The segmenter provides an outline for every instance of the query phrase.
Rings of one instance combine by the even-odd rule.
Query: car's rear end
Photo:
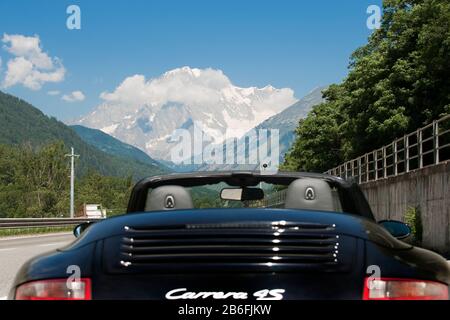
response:
[[[450,270],[445,260],[437,254],[413,247],[395,238],[376,222],[360,190],[340,180],[323,177],[316,178],[281,175],[277,177],[257,177],[247,174],[231,174],[223,176],[189,177],[164,179],[156,178],[137,184],[130,200],[129,214],[112,218],[89,227],[75,243],[59,252],[34,259],[24,266],[16,279],[17,290],[11,294],[18,298],[136,299],[172,300],[271,300],[340,299],[449,299]],[[203,209],[195,208],[188,187],[218,183],[245,188],[259,184],[259,182],[288,186],[281,208],[251,208],[248,201],[238,208]],[[79,271],[76,281],[67,278],[68,267]],[[79,286],[65,290],[74,283]]]
[[[254,294],[266,290],[281,290],[283,299],[340,298],[357,299],[362,297],[364,271],[361,267],[364,259],[363,242],[355,237],[339,234],[336,225],[324,223],[309,223],[278,221],[267,222],[250,222],[240,221],[231,223],[224,222],[163,226],[125,225],[123,234],[103,240],[102,271],[96,279],[100,297],[117,298],[124,295],[126,288],[130,288],[129,294],[135,298],[150,299],[183,299],[182,294],[188,292],[246,292],[250,299],[259,297]],[[186,288],[170,296],[171,290]],[[217,211],[209,214],[222,214]]]
[[[35,280],[62,279],[60,285],[54,283],[47,287],[47,296],[62,294],[58,290],[67,284],[67,266],[79,265],[81,286],[71,296],[89,299],[124,299],[191,300],[216,299],[220,300],[333,299],[448,299],[449,269],[439,256],[430,252],[412,247],[396,240],[380,227],[367,219],[345,214],[325,212],[278,209],[217,209],[215,210],[141,213],[111,219],[90,227],[78,242],[50,256],[36,259],[24,267],[19,285],[19,294],[23,283],[31,283]]]

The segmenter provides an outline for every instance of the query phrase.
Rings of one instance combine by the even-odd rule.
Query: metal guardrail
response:
[[[285,199],[286,201],[287,190],[282,190],[273,193],[263,200],[263,206],[267,208],[277,208],[284,207]]]
[[[263,199],[262,200],[252,201],[249,205],[250,207],[259,208],[261,207],[266,208],[280,208],[284,207],[285,200],[286,198],[287,190],[285,189],[286,190],[282,190],[274,192],[268,195]]]
[[[98,221],[103,219],[73,218],[75,219],[65,218],[0,218],[0,229],[24,228],[43,227],[73,226],[86,222]]]
[[[450,115],[448,115],[396,140],[391,143],[357,158],[346,162],[338,167],[329,170],[325,173],[346,179],[353,178],[360,184],[396,176],[407,173],[413,170],[435,165],[445,161],[450,160]]]

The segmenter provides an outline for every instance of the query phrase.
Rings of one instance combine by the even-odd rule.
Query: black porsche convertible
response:
[[[410,228],[406,224],[396,221],[376,221],[363,194],[357,185],[332,176],[306,173],[284,173],[270,174],[247,172],[228,172],[224,173],[195,173],[150,177],[139,182],[133,189],[126,214],[109,218],[104,221],[79,225],[74,231],[77,239],[66,247],[31,259],[18,272],[9,298],[23,300],[149,299],[154,300],[218,300],[222,301],[332,299],[399,300],[445,300],[449,299],[450,268],[444,258],[436,253],[409,245]]]

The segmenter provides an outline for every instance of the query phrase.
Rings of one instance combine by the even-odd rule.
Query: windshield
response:
[[[294,197],[298,198],[313,197],[329,199],[330,204],[327,211],[342,212],[342,205],[337,187],[330,187],[321,192],[326,194],[309,195],[305,193],[306,190],[289,189],[287,185],[261,182],[255,186],[242,188],[238,186],[234,186],[224,182],[219,183],[187,187],[182,184],[158,187],[148,189],[146,203],[145,211],[155,211],[171,209],[200,209],[223,208],[286,208],[286,200],[290,193],[295,193]],[[318,199],[305,200],[304,204],[293,205],[293,209],[302,209],[323,210],[325,204],[319,201],[316,206],[307,202],[313,202]],[[226,198],[226,194],[242,194],[242,190],[247,195],[245,199]],[[315,192],[315,188],[309,188],[310,192]],[[169,205],[163,201],[170,201]],[[230,190],[239,192],[229,192]],[[161,205],[158,204],[162,200]]]

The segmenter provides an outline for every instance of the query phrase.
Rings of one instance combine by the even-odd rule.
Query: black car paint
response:
[[[445,259],[430,251],[414,247],[394,238],[371,217],[371,212],[366,211],[364,216],[353,214],[312,211],[277,209],[205,209],[203,210],[184,210],[157,212],[135,212],[107,219],[91,226],[76,240],[66,247],[31,259],[22,267],[17,275],[9,297],[13,299],[16,286],[30,281],[57,278],[68,278],[67,269],[70,265],[78,265],[82,272],[81,277],[92,278],[92,299],[165,299],[166,292],[178,288],[186,288],[190,291],[201,291],[248,292],[251,299],[254,292],[264,289],[285,289],[284,299],[361,299],[368,266],[375,265],[381,269],[381,277],[431,280],[450,284],[450,269]],[[118,240],[125,236],[125,227],[185,228],[190,225],[219,226],[225,224],[245,225],[255,222],[259,224],[300,223],[336,225],[328,233],[347,239],[349,245],[340,252],[345,268],[320,271],[300,266],[293,267],[281,261],[270,266],[256,263],[245,263],[209,266],[193,265],[189,261],[161,269],[117,268],[117,262],[113,254],[108,254],[112,243],[114,249]],[[349,190],[353,190],[353,196],[359,198],[362,194],[355,192],[355,185],[333,178],[335,183],[339,183]],[[140,182],[135,189],[134,198],[156,180]],[[367,211],[366,202],[363,197],[355,207],[361,206]],[[169,180],[156,179],[160,182]]]

